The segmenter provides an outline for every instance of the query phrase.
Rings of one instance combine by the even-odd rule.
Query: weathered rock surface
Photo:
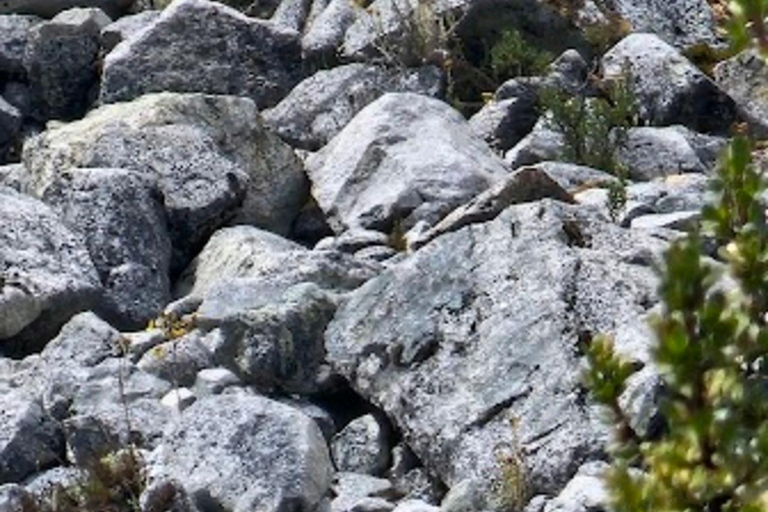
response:
[[[768,70],[765,62],[756,50],[745,50],[739,54],[716,65],[714,69],[715,82],[738,103],[739,108],[757,136],[768,136],[768,125],[765,120],[768,115]]]
[[[318,150],[343,129],[355,115],[386,92],[412,92],[430,96],[439,96],[442,91],[442,73],[435,67],[426,67],[404,72],[367,64],[350,64],[318,72],[295,87],[288,96],[275,107],[263,113],[265,123],[290,144],[303,149]]]
[[[85,119],[47,131],[25,144],[24,162],[31,176],[31,189],[37,195],[42,195],[59,174],[70,168],[118,167],[156,177],[163,196],[173,248],[172,274],[179,273],[214,231],[230,220],[253,224],[280,233],[287,233],[307,194],[307,180],[293,151],[263,128],[253,102],[245,98],[196,94],[159,93],[145,96],[133,102],[105,106],[91,112]]]
[[[32,88],[36,109],[43,117],[39,122],[50,118],[67,120],[82,117],[94,97],[93,88],[98,84],[100,39],[101,30],[111,22],[110,18],[99,9],[74,8],[61,13],[51,20],[33,26],[30,31],[24,59],[24,63]]]
[[[736,103],[710,79],[671,46],[653,34],[631,34],[621,41],[603,56],[601,63],[606,80],[618,79],[629,74],[632,79],[630,85],[637,99],[640,118],[648,123],[659,126],[681,124],[699,132],[719,134],[727,134],[731,126],[738,118]]]
[[[638,127],[627,130],[626,144],[618,149],[616,160],[628,170],[629,178],[638,181],[647,181],[654,178],[685,173],[703,173],[707,170],[694,149],[684,135],[675,127],[658,128],[654,127]]]
[[[617,333],[617,344],[627,343],[625,331],[633,324],[643,324],[642,314],[655,300],[653,272],[647,254],[661,252],[664,242],[616,228],[583,209],[548,201],[508,208],[493,221],[473,225],[441,237],[355,291],[338,312],[327,331],[328,358],[356,390],[393,418],[406,440],[426,466],[450,486],[467,479],[483,490],[499,471],[497,456],[487,446],[504,446],[512,434],[507,422],[516,417],[520,446],[529,472],[531,492],[551,492],[562,488],[583,461],[601,453],[605,432],[595,412],[579,398],[578,344],[595,332]],[[499,507],[491,491],[485,489],[486,506]]]
[[[78,7],[97,8],[105,12],[110,16],[116,16],[124,12],[133,4],[133,0],[3,0],[0,4],[0,14],[18,13],[21,14],[31,14],[47,18],[53,17],[59,13],[66,10]]]
[[[7,78],[11,76],[23,76],[25,72],[24,63],[24,56],[29,36],[29,31],[34,25],[44,21],[36,16],[26,15],[12,15],[0,15],[0,76]]]
[[[389,464],[391,456],[391,438],[388,426],[370,413],[352,421],[335,436],[331,444],[331,451],[337,470],[345,472],[360,473],[374,476],[383,474]]]
[[[312,9],[318,11],[317,15],[308,23],[308,27],[301,41],[302,52],[309,60],[320,60],[333,58],[343,43],[346,32],[360,16],[360,10],[353,4],[345,0],[338,0],[322,1],[315,0]]]
[[[53,207],[72,231],[82,235],[104,288],[106,303],[101,303],[98,308],[114,326],[124,329],[140,329],[170,301],[169,274],[171,247],[163,204],[163,197],[155,180],[138,173],[117,169],[76,169],[62,173],[44,193],[44,201]]]
[[[50,208],[38,201],[8,188],[0,188],[0,264],[0,341],[0,352],[8,351],[25,353],[42,347],[71,316],[96,304],[102,294],[96,270],[83,243],[74,233],[67,228]]]
[[[227,6],[206,0],[181,0],[173,3],[147,28],[119,45],[105,59],[100,98],[103,103],[131,100],[149,92],[169,91],[182,93],[196,92],[251,97],[261,109],[273,106],[301,79],[300,48],[297,33],[283,29],[267,21],[252,19]]]
[[[287,509],[312,510],[326,494],[331,484],[332,467],[326,444],[318,427],[310,418],[283,404],[258,396],[219,395],[201,399],[183,412],[175,427],[165,436],[162,443],[152,455],[150,462],[151,480],[173,478],[180,481],[195,504],[202,510],[222,508],[239,512],[250,510],[278,511]]]
[[[503,162],[476,136],[458,113],[441,101],[410,93],[388,93],[363,109],[324,149],[308,158],[307,168],[313,187],[313,194],[335,231],[341,232],[354,226],[390,232],[397,223],[407,230],[420,220],[433,224],[455,207],[487,188],[506,174]]]
[[[104,54],[108,53],[120,43],[147,27],[158,18],[161,12],[153,10],[148,10],[136,14],[123,17],[103,28],[101,32],[101,44]]]

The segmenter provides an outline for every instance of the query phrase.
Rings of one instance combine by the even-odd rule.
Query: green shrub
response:
[[[634,95],[628,85],[630,78],[626,76],[610,85],[604,97],[590,98],[583,94],[573,95],[555,88],[543,91],[540,101],[543,109],[550,114],[545,118],[549,128],[561,133],[564,140],[563,159],[573,163],[584,165],[623,176],[622,172],[614,157],[616,150],[626,144],[626,130],[637,123],[636,106]]]
[[[527,41],[519,30],[515,29],[504,30],[489,52],[489,62],[495,79],[499,84],[510,77],[538,75],[543,73],[548,65],[553,59],[552,54],[533,45]]]
[[[714,181],[715,201],[703,211],[704,233],[715,240],[735,289],[727,291],[722,270],[702,257],[702,236],[696,233],[673,245],[665,255],[660,288],[663,310],[652,323],[658,340],[653,354],[664,381],[661,409],[668,428],[657,439],[639,439],[632,431],[617,401],[633,368],[614,353],[606,338],[597,338],[587,352],[590,367],[586,380],[596,399],[612,411],[617,433],[613,450],[614,462],[606,480],[616,512],[670,511],[753,512],[768,510],[768,303],[768,232],[764,209],[758,199],[766,184],[750,162],[751,145],[744,137],[737,137],[732,143]]]

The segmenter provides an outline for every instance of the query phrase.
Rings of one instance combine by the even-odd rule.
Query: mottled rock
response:
[[[175,2],[144,30],[120,44],[105,59],[100,95],[101,103],[109,103],[130,100],[151,92],[169,91],[183,93],[196,92],[249,97],[262,109],[275,105],[301,79],[300,50],[297,32],[283,29],[269,22],[250,18],[227,6],[206,0],[180,0]],[[251,48],[259,48],[255,55]]]
[[[335,436],[331,444],[331,451],[336,468],[340,471],[367,474],[375,476],[383,474],[389,464],[391,456],[391,443],[389,427],[373,415],[369,414],[352,421]]]
[[[107,54],[121,42],[130,38],[135,34],[146,28],[159,17],[160,11],[148,10],[139,13],[123,17],[103,28],[101,32],[101,44],[103,52]]]

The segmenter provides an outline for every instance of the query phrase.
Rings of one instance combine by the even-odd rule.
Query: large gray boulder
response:
[[[503,162],[477,137],[459,113],[441,101],[411,93],[388,93],[366,107],[322,150],[308,158],[307,168],[313,187],[313,195],[337,233],[355,226],[388,232],[398,225],[407,230],[419,221],[433,224],[453,209],[507,174]]]
[[[737,106],[734,101],[709,78],[674,48],[654,34],[640,33],[627,36],[603,56],[601,64],[606,80],[618,80],[629,75],[631,79],[630,86],[636,97],[641,120],[659,126],[682,124],[698,132],[721,134],[728,134],[731,126],[738,118]]]
[[[97,85],[99,73],[100,32],[112,21],[101,10],[74,8],[61,13],[49,21],[31,27],[24,59],[24,63],[31,86],[36,109],[43,117],[40,121],[50,118],[67,120],[81,117],[86,111],[94,96],[92,89]]]
[[[294,218],[306,199],[308,185],[300,163],[291,149],[263,128],[254,103],[246,98],[192,94],[159,93],[145,96],[133,102],[104,106],[92,112],[82,120],[47,131],[25,143],[24,162],[31,176],[31,192],[41,196],[60,173],[72,168],[120,168],[147,174],[156,178],[163,196],[173,248],[172,275],[182,270],[210,235],[229,220],[256,225],[280,233],[287,233]]]
[[[378,266],[360,261],[351,256],[331,251],[311,251],[273,234],[245,226],[223,229],[215,234],[180,280],[177,293],[187,295],[180,303],[195,301],[196,323],[200,329],[210,333],[201,341],[212,353],[216,363],[236,371],[245,381],[261,390],[308,394],[320,391],[326,386],[327,370],[323,333],[339,302],[334,293],[353,289],[378,273]]]
[[[326,332],[328,358],[358,393],[388,414],[427,469],[451,487],[467,479],[486,503],[475,510],[505,508],[489,486],[500,478],[499,456],[523,457],[531,493],[553,493],[560,490],[585,460],[602,455],[607,431],[600,414],[583,399],[578,345],[598,332],[614,334],[621,350],[639,340],[627,339],[627,332],[640,332],[632,327],[644,324],[643,314],[655,301],[655,274],[651,265],[666,243],[646,235],[620,229],[588,210],[547,200],[508,208],[493,221],[475,224],[437,239],[352,293],[351,299],[341,306]]]
[[[57,463],[63,456],[63,440],[59,424],[45,413],[39,402],[22,389],[17,389],[10,392],[0,393],[0,485],[8,483],[18,483],[28,476],[47,466]]]
[[[344,41],[345,33],[361,15],[361,9],[347,0],[331,0],[322,4],[316,0],[313,6],[318,12],[316,16],[308,22],[306,31],[301,40],[302,52],[305,57],[311,60],[315,59],[320,61],[333,58]]]
[[[259,108],[267,108],[277,103],[301,79],[300,52],[298,35],[266,21],[250,18],[227,6],[206,0],[178,0],[163,11],[162,15],[147,28],[119,45],[105,58],[100,96],[102,104],[130,100],[150,92],[168,91],[177,92],[199,92],[249,97],[255,101]]]
[[[41,348],[73,314],[89,308],[98,302],[102,291],[96,270],[83,243],[58,217],[50,208],[41,202],[8,188],[0,188],[0,289],[0,353],[7,351],[25,353]]]
[[[313,420],[293,408],[260,396],[219,395],[201,399],[183,412],[176,425],[170,430],[149,460],[150,480],[174,478],[181,482],[195,504],[202,510],[231,510],[235,512],[250,511],[313,510],[326,494],[331,484],[332,467],[326,444],[319,429]]]
[[[162,195],[155,180],[145,175],[119,169],[75,169],[61,174],[46,191],[43,199],[59,213],[64,223],[83,238],[96,268],[105,291],[105,302],[99,305],[99,310],[116,327],[127,330],[143,328],[170,300],[170,272],[171,242],[166,221]]]
[[[626,143],[616,150],[616,159],[628,172],[629,178],[636,181],[648,181],[655,178],[684,173],[704,173],[707,169],[682,131],[677,127],[635,127],[626,131]]]
[[[634,32],[649,32],[655,34],[668,43],[681,50],[703,46],[718,47],[724,47],[724,42],[717,32],[717,24],[713,10],[708,0],[678,0],[674,1],[660,0],[612,0],[608,3],[616,13],[628,22]]]
[[[368,64],[351,64],[318,72],[295,87],[288,96],[275,107],[263,113],[265,123],[290,144],[303,149],[318,150],[342,130],[358,112],[387,92],[413,92],[430,96],[439,96],[442,91],[442,73],[435,67],[423,67],[415,70],[401,71]]]
[[[35,25],[43,21],[36,16],[24,15],[11,15],[0,15],[0,76],[22,76],[25,74],[24,61],[24,56],[29,35],[29,30]]]
[[[714,69],[715,82],[735,100],[757,136],[763,137],[768,135],[768,92],[768,70],[764,59],[757,50],[748,49],[731,58],[717,64]]]
[[[92,8],[99,8],[113,18],[125,12],[134,2],[134,0],[3,0],[0,4],[0,14],[18,13],[21,14],[31,14],[47,18],[51,18],[61,12],[75,7]]]

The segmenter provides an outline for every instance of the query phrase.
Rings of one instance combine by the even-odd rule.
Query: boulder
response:
[[[159,17],[160,11],[148,10],[139,13],[123,17],[103,28],[101,32],[101,40],[102,50],[106,55],[121,42],[130,38],[134,35],[147,27]]]
[[[120,44],[105,58],[100,95],[101,103],[109,103],[131,100],[149,92],[169,91],[182,93],[195,92],[249,97],[262,109],[275,105],[301,79],[300,48],[297,34],[266,21],[249,18],[232,8],[206,0],[179,0],[171,4],[149,27]]]
[[[307,182],[300,163],[290,148],[262,127],[255,104],[247,98],[193,94],[158,93],[145,96],[133,102],[104,106],[92,112],[83,120],[48,130],[25,143],[24,162],[30,174],[31,192],[42,196],[58,175],[69,169],[106,167],[119,168],[146,174],[156,178],[163,196],[173,250],[171,274],[175,275],[182,270],[211,234],[229,220],[252,224],[281,233],[287,233],[294,218],[307,198]]]
[[[373,476],[382,475],[389,465],[391,457],[391,438],[390,427],[372,414],[368,414],[352,421],[334,436],[331,445],[331,452],[337,471],[367,474]]]
[[[726,44],[717,32],[717,22],[712,8],[707,0],[679,0],[672,2],[661,0],[613,0],[610,4],[616,14],[628,22],[634,32],[647,32],[654,33],[669,44],[681,50],[703,47],[723,48]]]
[[[9,103],[0,95],[0,164],[5,162],[15,146],[20,145],[18,140],[22,126],[22,114],[18,109]]]
[[[677,127],[635,127],[626,131],[626,143],[617,149],[616,156],[617,162],[628,170],[628,178],[637,181],[648,181],[655,178],[684,173],[703,173],[707,170],[688,140]]]
[[[43,117],[37,121],[44,121],[49,118],[65,120],[69,120],[81,117],[87,110],[93,98],[93,88],[97,86],[99,74],[100,31],[111,22],[110,18],[99,9],[72,8],[59,14],[51,20],[33,26],[30,30],[24,60],[24,64],[31,86],[36,111],[40,112]]]
[[[591,462],[581,467],[575,477],[569,482],[558,496],[547,503],[544,507],[543,512],[586,512],[605,511],[609,510],[610,497],[604,482],[604,475],[610,467],[604,462]]]
[[[25,75],[24,60],[24,56],[29,36],[30,29],[35,25],[44,21],[36,16],[26,15],[5,14],[0,16],[0,77],[22,77]]]
[[[653,125],[662,126],[681,124],[700,132],[727,135],[733,123],[738,120],[738,110],[735,102],[708,77],[671,46],[654,34],[639,33],[627,36],[604,55],[601,62],[604,78],[609,81],[631,76],[630,86],[637,100],[640,120]]]
[[[265,123],[286,141],[299,148],[315,151],[319,149],[336,135],[366,106],[387,92],[411,92],[438,97],[442,91],[442,73],[435,67],[425,67],[414,70],[400,71],[367,64],[350,64],[318,72],[295,87],[288,96],[275,107],[263,113]]]
[[[97,272],[82,241],[62,223],[55,212],[41,202],[8,188],[0,188],[0,249],[0,352],[27,353],[42,347],[72,315],[89,308],[99,301],[102,291]]]
[[[11,392],[0,394],[0,485],[8,483],[18,483],[28,476],[63,459],[64,446],[60,426],[54,419],[48,416],[38,402],[24,390],[20,389]]]
[[[317,6],[318,15],[308,23],[306,31],[301,41],[302,53],[310,61],[321,61],[333,58],[343,43],[346,32],[360,16],[360,9],[347,0],[331,0],[320,3],[316,0],[313,5],[313,9]]]
[[[326,331],[327,358],[347,378],[354,389],[390,417],[428,471],[451,487],[466,479],[485,503],[480,508],[500,509],[505,506],[489,486],[500,477],[500,456],[522,457],[532,493],[554,493],[562,489],[583,462],[602,455],[607,431],[596,409],[583,401],[578,345],[598,332],[616,335],[617,346],[625,347],[648,334],[635,326],[645,325],[644,312],[656,302],[654,263],[667,244],[646,234],[619,229],[586,208],[546,200],[508,208],[492,221],[471,225],[440,237],[353,292],[339,310]]]
[[[322,289],[343,291],[354,289],[377,274],[380,269],[377,265],[361,262],[350,256],[333,251],[312,251],[277,235],[249,226],[237,226],[223,229],[214,234],[204,248],[180,278],[175,290],[176,296],[195,296],[212,300],[218,283],[240,279],[262,280],[279,294],[294,285],[308,282],[316,284]],[[262,294],[261,301],[265,303],[270,299]],[[232,304],[237,309],[237,301],[233,299]],[[260,294],[253,294],[254,299]]]
[[[236,512],[251,510],[277,511],[289,509],[312,510],[326,494],[331,484],[332,468],[326,444],[318,427],[310,418],[287,406],[260,396],[217,395],[201,399],[182,412],[177,424],[170,430],[148,461],[150,481],[171,478],[180,482],[200,510],[232,510]]]
[[[126,12],[134,2],[134,0],[3,0],[0,4],[0,14],[18,13],[19,14],[30,14],[47,18],[52,18],[61,12],[74,8],[96,8],[102,10],[110,16],[115,17]]]
[[[388,93],[366,107],[321,151],[309,157],[307,168],[313,187],[313,194],[335,231],[339,233],[355,226],[389,232],[398,226],[407,231],[420,220],[432,225],[453,209],[503,177],[507,173],[502,161],[475,135],[460,114],[441,101],[411,93]]]
[[[768,116],[768,70],[765,62],[758,50],[748,49],[731,58],[718,63],[714,69],[714,78],[719,87],[737,102],[739,108],[744,117],[748,120],[755,135],[761,137],[768,136],[768,124],[766,120]]]
[[[282,0],[273,14],[270,20],[274,25],[285,29],[300,33],[303,29],[311,7],[311,0]]]
[[[59,213],[64,223],[83,238],[96,268],[105,292],[105,299],[97,309],[116,327],[127,330],[141,329],[164,308],[170,299],[169,271],[171,252],[171,242],[167,228],[162,195],[155,180],[146,175],[119,169],[74,169],[60,174],[46,190],[43,199]]]
[[[536,123],[529,134],[524,137],[504,155],[504,161],[513,170],[522,166],[526,166],[545,161],[554,161],[561,160],[565,147],[565,141],[561,133],[549,127],[549,121],[542,116]]]
[[[485,140],[491,147],[500,152],[505,152],[514,146],[530,133],[539,117],[535,102],[523,97],[514,98],[491,102],[485,105],[481,110],[471,117],[470,124],[474,132]]]

